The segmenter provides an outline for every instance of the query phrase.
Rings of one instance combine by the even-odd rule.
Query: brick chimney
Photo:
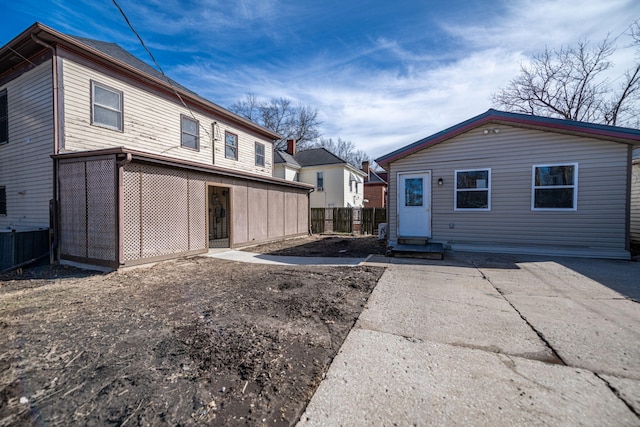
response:
[[[367,175],[366,179],[369,180],[370,176],[370,174],[369,161],[363,161],[362,164],[362,169]]]
[[[287,141],[287,148],[286,152],[291,155],[295,155],[296,153],[296,140],[294,139],[290,139],[288,140]]]

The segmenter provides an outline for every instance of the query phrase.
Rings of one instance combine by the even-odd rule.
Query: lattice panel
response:
[[[86,240],[87,217],[86,204],[85,162],[74,162],[72,163],[60,163],[59,170],[60,226],[60,249],[62,255],[66,255],[82,257],[86,257],[87,253]]]
[[[87,203],[87,254],[89,258],[115,261],[117,234],[116,224],[115,159],[110,159],[86,161]]]
[[[140,219],[141,209],[141,166],[138,164],[131,163],[126,165],[123,176],[124,196],[123,205],[124,203],[123,212],[124,211],[122,227],[123,231],[122,252],[121,257],[123,261],[129,261],[141,258],[141,223]]]
[[[189,178],[189,250],[203,249],[207,249],[206,223],[207,217],[206,194],[206,175],[190,173]]]
[[[204,225],[206,220],[204,206],[205,197],[204,180],[200,183],[194,182],[194,187],[190,188],[187,171],[146,165],[130,164],[125,168],[124,179],[124,225],[123,261],[171,255],[187,251],[194,247],[205,248],[206,244],[199,241],[205,239]],[[191,240],[189,223],[191,211],[195,214],[198,209],[190,207],[190,197],[202,206],[200,215],[196,215],[191,220],[196,228],[202,228],[201,237],[194,231],[194,242],[190,245]]]
[[[141,216],[142,226],[142,254],[143,258],[168,255],[188,251],[188,233],[187,176],[186,172],[155,167],[144,166],[142,172],[142,212]]]

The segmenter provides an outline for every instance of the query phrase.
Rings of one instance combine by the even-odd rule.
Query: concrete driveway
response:
[[[420,261],[376,257],[369,261],[388,266],[362,313],[300,420],[299,426],[410,425],[593,425],[640,425],[640,303],[640,263],[601,260],[462,253],[448,253],[445,261]]]

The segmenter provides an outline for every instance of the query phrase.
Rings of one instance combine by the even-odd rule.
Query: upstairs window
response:
[[[532,192],[532,210],[577,210],[577,182],[578,164],[561,164],[557,165],[533,165]]]
[[[93,81],[91,81],[92,109],[92,124],[114,130],[123,131],[123,93],[120,91]]]
[[[490,207],[491,196],[490,198],[491,186],[490,177],[491,173],[491,169],[480,169],[478,170],[459,170],[455,171],[455,203],[454,210],[490,211]]]
[[[324,173],[322,172],[317,172],[316,177],[316,190],[319,191],[324,191]]]
[[[264,167],[265,165],[265,145],[257,142],[255,144],[255,162],[256,166],[259,166]]]
[[[5,215],[7,214],[6,193],[6,189],[4,186],[0,186],[0,215]]]
[[[8,103],[7,92],[8,91],[4,90],[0,92],[0,144],[6,144],[8,141]]]
[[[198,121],[184,115],[181,115],[181,146],[187,148],[195,150],[199,150],[199,123]]]
[[[225,132],[225,157],[229,159],[238,160],[238,136],[229,132]]]

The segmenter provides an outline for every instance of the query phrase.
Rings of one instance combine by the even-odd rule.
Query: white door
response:
[[[406,173],[398,173],[398,208],[397,212],[398,230],[398,237],[414,237],[427,238],[431,237],[431,171],[426,172]]]

